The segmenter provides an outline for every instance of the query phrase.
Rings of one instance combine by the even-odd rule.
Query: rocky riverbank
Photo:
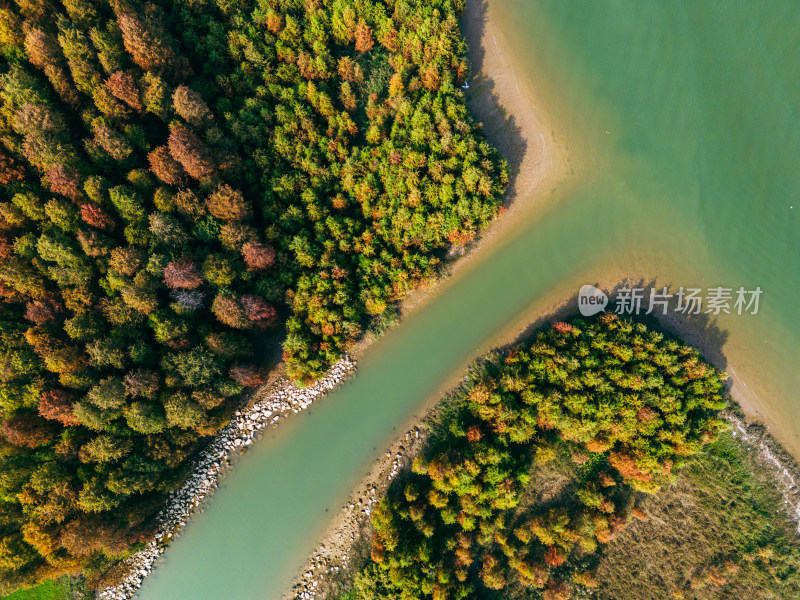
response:
[[[124,564],[128,573],[118,585],[100,590],[96,593],[97,600],[126,600],[132,597],[141,586],[145,577],[150,574],[157,565],[157,560],[164,552],[168,544],[187,523],[192,513],[218,486],[219,480],[230,460],[252,444],[257,433],[269,426],[275,426],[288,415],[307,409],[311,404],[334,388],[355,371],[356,362],[346,357],[331,368],[326,376],[308,388],[301,388],[286,379],[277,381],[263,399],[236,413],[231,421],[200,454],[184,486],[169,496],[165,506],[157,517],[158,531],[146,547],[125,559]]]

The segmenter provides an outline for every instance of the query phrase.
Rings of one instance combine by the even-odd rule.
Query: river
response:
[[[762,288],[758,315],[721,315],[714,323],[724,336],[724,356],[746,406],[763,418],[792,452],[800,455],[800,364],[800,321],[796,306],[800,293],[800,82],[796,72],[800,50],[800,6],[793,2],[584,2],[492,0],[492,12],[514,54],[516,75],[534,86],[561,125],[576,167],[569,181],[541,211],[534,211],[502,242],[488,247],[428,302],[365,352],[356,377],[305,414],[293,417],[254,446],[227,477],[204,513],[196,516],[137,595],[144,600],[280,599],[327,523],[345,501],[351,489],[388,444],[448,382],[503,331],[516,331],[526,319],[573,295],[583,283],[613,284],[625,277],[679,287]]]

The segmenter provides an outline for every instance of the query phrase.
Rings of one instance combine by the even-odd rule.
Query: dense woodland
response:
[[[508,171],[467,114],[460,88],[469,73],[457,20],[463,0],[59,0],[0,0],[0,388],[0,579],[6,588],[82,569],[95,574],[147,536],[164,494],[179,485],[191,453],[224,425],[242,392],[265,378],[254,341],[269,331],[282,338],[288,373],[301,381],[316,378],[391,304],[434,275],[448,247],[466,244],[498,211]]]
[[[427,445],[414,459],[411,470],[394,482],[373,515],[374,533],[370,563],[362,570],[347,598],[358,600],[388,600],[484,598],[541,598],[555,600],[586,596],[598,585],[595,572],[598,552],[623,531],[634,517],[647,518],[637,503],[672,482],[686,461],[727,427],[716,415],[726,404],[723,374],[704,362],[693,349],[636,323],[607,314],[595,321],[558,322],[530,340],[491,357],[473,369],[466,383],[439,408]],[[531,475],[564,455],[575,469],[538,503],[529,501],[543,481]]]

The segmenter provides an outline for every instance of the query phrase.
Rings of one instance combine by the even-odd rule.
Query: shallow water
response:
[[[800,7],[795,3],[694,2],[665,3],[504,0],[494,3],[511,46],[523,60],[518,76],[529,79],[556,113],[580,167],[573,182],[545,214],[534,218],[520,233],[459,273],[433,300],[368,350],[355,379],[303,415],[294,417],[253,447],[226,479],[209,507],[166,552],[165,561],[146,582],[138,597],[148,600],[279,599],[358,479],[427,399],[443,390],[447,379],[472,359],[495,334],[521,315],[553,300],[553,290],[572,296],[583,283],[657,279],[658,285],[763,289],[758,316],[723,316],[715,322],[727,337],[723,350],[729,366],[746,383],[754,405],[795,452],[800,425],[800,324],[795,305],[800,293],[800,87],[796,66],[800,50]]]

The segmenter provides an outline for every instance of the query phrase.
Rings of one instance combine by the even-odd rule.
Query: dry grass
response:
[[[751,454],[740,447],[733,437],[727,434],[708,448],[706,453],[691,460],[672,487],[645,499],[639,507],[650,517],[649,521],[635,520],[627,530],[606,547],[598,566],[597,577],[601,584],[596,597],[603,600],[684,600],[741,599],[756,600],[800,598],[800,551],[795,526],[780,509],[783,502],[770,471],[757,464]]]

